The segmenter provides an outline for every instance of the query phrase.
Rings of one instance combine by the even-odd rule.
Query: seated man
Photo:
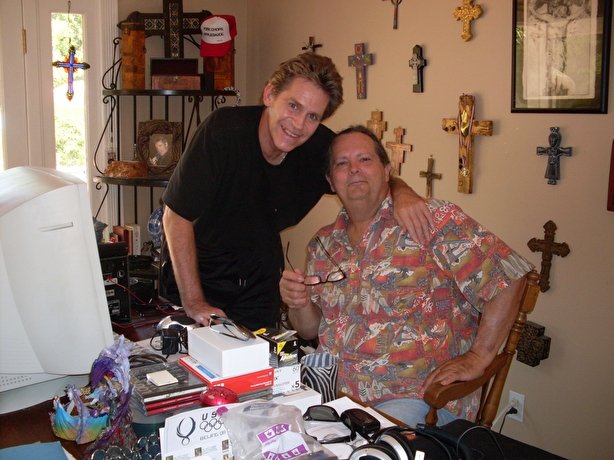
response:
[[[428,407],[422,400],[423,388],[435,380],[444,384],[479,377],[499,350],[513,323],[524,284],[524,276],[533,266],[452,203],[433,199],[427,201],[435,223],[428,244],[422,245],[413,240],[395,221],[389,186],[391,166],[386,152],[376,137],[363,126],[347,128],[337,135],[330,146],[327,178],[344,206],[335,222],[320,229],[308,246],[307,272],[285,270],[280,284],[282,298],[289,308],[289,318],[294,328],[306,339],[319,338],[319,351],[326,351],[339,357],[338,390],[368,405],[373,406],[411,426],[424,422]],[[439,411],[439,423],[445,424],[457,417],[474,418],[480,395],[474,394]]]

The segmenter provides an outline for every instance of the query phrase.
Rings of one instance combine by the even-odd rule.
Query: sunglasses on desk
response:
[[[228,318],[220,316],[216,314],[210,314],[210,321],[209,325],[210,329],[219,334],[234,338],[243,341],[247,341],[252,338],[256,338],[255,334],[246,327],[239,324]],[[213,325],[219,325],[223,327],[214,328]]]
[[[303,415],[303,421],[333,422],[342,422],[342,421],[336,410],[332,407],[323,405],[315,405],[309,407]],[[349,435],[337,437],[332,437],[326,436],[322,439],[318,439],[319,444],[329,444],[349,442],[356,440],[356,433],[353,429]]]

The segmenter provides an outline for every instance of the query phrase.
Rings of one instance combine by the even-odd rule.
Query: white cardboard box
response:
[[[215,332],[209,327],[194,328],[188,331],[188,349],[191,356],[205,365],[215,373],[222,377],[228,377],[258,371],[269,367],[269,342],[259,337],[254,338],[244,341]],[[223,328],[223,325],[214,325],[213,328]]]
[[[299,389],[291,391],[278,395],[273,396],[272,401],[278,404],[286,404],[293,405],[299,408],[303,415],[310,406],[322,404],[322,398],[320,393],[303,384],[301,384]]]
[[[294,390],[300,387],[300,364],[293,365],[274,368],[274,376],[273,395],[279,394]]]

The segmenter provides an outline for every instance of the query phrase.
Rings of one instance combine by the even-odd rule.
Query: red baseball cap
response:
[[[231,52],[233,48],[234,38],[237,34],[236,21],[234,16],[228,15],[212,15],[203,19],[200,24],[201,36],[200,55],[204,57],[218,57],[223,56]]]

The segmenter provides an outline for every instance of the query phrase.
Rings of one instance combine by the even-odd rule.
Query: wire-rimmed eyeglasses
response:
[[[216,314],[210,314],[210,321],[209,325],[210,329],[217,333],[243,341],[247,341],[251,338],[255,338],[255,334],[247,328],[239,324],[228,318],[220,316]],[[214,328],[213,325],[220,325],[224,328]]]
[[[332,407],[324,405],[316,405],[308,407],[302,418],[306,421],[333,422],[342,422],[342,421],[336,410]],[[322,439],[318,439],[319,444],[330,444],[354,441],[356,438],[356,433],[354,430],[348,435],[336,437],[329,435],[326,436]]]
[[[318,275],[306,275],[304,278],[304,284],[310,286],[326,283],[331,283],[340,281],[346,278],[346,274],[339,265],[338,265],[324,246],[320,238],[316,236],[316,240],[324,252],[329,261],[334,265],[335,269],[334,271],[329,272],[324,280]],[[295,271],[294,267],[289,259],[289,248],[290,242],[288,241],[286,248],[286,260],[290,268]]]

